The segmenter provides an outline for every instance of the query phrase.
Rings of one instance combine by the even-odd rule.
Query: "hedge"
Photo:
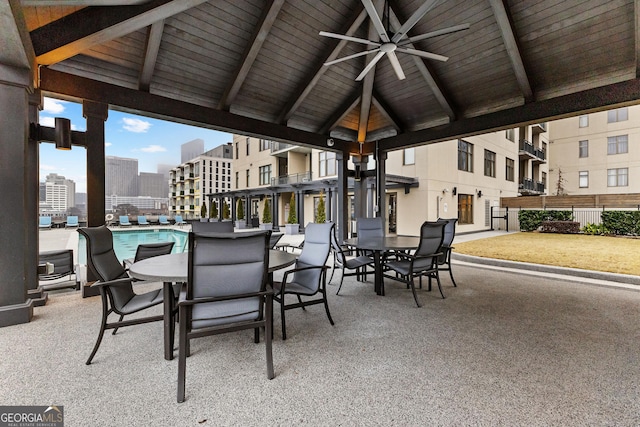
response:
[[[631,235],[635,236],[640,235],[640,211],[604,211],[601,215],[602,224],[604,228],[608,233],[616,235]]]
[[[570,221],[574,220],[572,211],[550,210],[521,210],[518,215],[521,231],[535,231],[540,227],[543,221]]]

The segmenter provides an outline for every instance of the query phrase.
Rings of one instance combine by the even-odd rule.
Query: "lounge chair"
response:
[[[167,220],[167,216],[165,215],[160,215],[158,220],[160,225],[168,225],[171,223]]]
[[[51,217],[45,216],[40,216],[39,219],[39,229],[48,229],[52,227]]]
[[[138,225],[141,226],[148,226],[150,225],[148,221],[147,220],[146,216],[138,216]]]
[[[132,225],[129,220],[129,217],[125,215],[123,216],[119,216],[119,225],[122,226],[130,226]]]
[[[66,222],[65,224],[65,228],[77,227],[79,226],[78,217],[79,216],[67,216]]]
[[[181,215],[176,215],[175,218],[175,225],[179,225],[181,227],[183,225],[187,224],[183,219]]]

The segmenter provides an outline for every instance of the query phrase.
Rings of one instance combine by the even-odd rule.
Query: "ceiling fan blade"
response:
[[[355,80],[357,81],[361,81],[365,76],[376,64],[382,57],[385,53],[383,52],[378,52],[374,58],[370,61],[360,74]]]
[[[380,36],[380,39],[384,42],[389,42],[390,40],[389,36],[387,33],[375,7],[373,4],[372,0],[361,0],[376,30]]]
[[[367,50],[354,54],[350,55],[330,61],[324,63],[325,66],[333,65],[334,64],[350,59],[365,55],[374,52],[379,49],[373,49],[371,50]]]
[[[404,80],[406,77],[400,64],[395,52],[392,51],[387,53],[387,55],[396,74],[399,80]]]
[[[364,39],[349,36],[340,34],[332,33],[323,31],[319,31],[319,35],[338,39],[356,42],[359,43],[375,46],[380,46],[381,44],[376,42]]]
[[[415,55],[426,58],[440,61],[445,62],[449,59],[448,57],[432,53],[414,49],[409,48],[397,47],[395,52],[401,52]]]
[[[394,35],[390,42],[396,43],[402,39],[429,10],[433,8],[435,4],[438,0],[426,0],[413,14],[400,28]],[[362,0],[364,4],[365,0]]]
[[[402,41],[399,45],[401,46],[407,44],[412,43],[426,39],[443,35],[449,34],[460,31],[465,30],[470,28],[470,24],[467,23],[431,32],[420,35],[414,36]]]

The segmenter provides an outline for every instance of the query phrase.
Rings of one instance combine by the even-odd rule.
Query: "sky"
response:
[[[204,140],[205,151],[232,141],[232,134],[125,113],[109,110],[105,128],[105,155],[138,159],[139,172],[157,172],[157,164],[169,164],[175,167],[181,163],[180,145],[198,138]],[[73,146],[71,151],[56,150],[54,144],[43,142],[40,146],[40,165],[39,169],[40,181],[44,181],[48,173],[56,173],[74,181],[76,185],[76,192],[86,192],[86,150],[82,147]],[[54,117],[70,118],[72,130],[86,131],[86,121],[82,115],[82,105],[75,103],[45,97],[43,109],[40,113],[40,125],[54,127]]]

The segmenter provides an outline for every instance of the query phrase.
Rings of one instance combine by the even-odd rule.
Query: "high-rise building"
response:
[[[157,173],[140,172],[138,179],[139,186],[138,195],[152,197],[167,198],[168,192],[168,179],[163,174]]]
[[[185,143],[181,145],[181,163],[185,163],[195,158],[204,152],[204,140],[200,139],[196,139]]]
[[[105,195],[134,196],[138,196],[138,159],[124,158],[112,156],[106,156],[105,161]]]
[[[44,190],[45,196],[44,200],[48,203],[52,205],[53,209],[64,211],[71,207],[75,207],[75,182],[55,173],[47,174]],[[60,200],[60,199],[64,193],[65,200]],[[64,187],[65,189],[58,188],[56,187]]]

